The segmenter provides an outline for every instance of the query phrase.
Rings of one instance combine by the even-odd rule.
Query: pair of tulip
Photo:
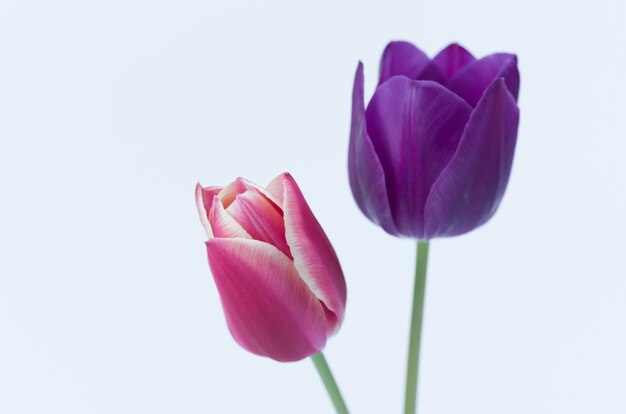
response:
[[[515,147],[519,114],[516,102],[519,88],[519,76],[515,55],[499,53],[477,59],[459,45],[452,44],[431,59],[409,42],[391,42],[385,50],[381,62],[378,86],[367,107],[364,103],[362,63],[358,65],[354,82],[349,153],[349,178],[354,197],[363,214],[390,234],[420,240],[459,235],[481,226],[495,213],[508,182]],[[220,295],[228,326],[235,340],[250,352],[280,361],[294,361],[318,353],[343,321],[346,299],[346,286],[338,259],[328,239],[306,202],[297,184],[289,174],[281,174],[265,188],[240,178],[225,187],[197,187],[196,194],[200,217],[209,237],[207,244],[209,263]]]

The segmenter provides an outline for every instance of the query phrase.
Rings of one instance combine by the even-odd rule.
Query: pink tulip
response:
[[[277,177],[264,189],[240,177],[225,187],[202,187],[199,183],[196,189],[196,198],[200,219],[208,234],[207,248],[210,267],[220,295],[228,327],[235,340],[248,351],[280,361],[296,361],[319,352],[324,348],[327,338],[337,331],[343,319],[346,300],[346,287],[340,264],[332,246],[320,225],[311,211],[298,186],[290,174],[284,173]]]

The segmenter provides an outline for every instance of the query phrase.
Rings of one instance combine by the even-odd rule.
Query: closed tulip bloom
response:
[[[516,142],[519,117],[517,102],[519,87],[519,74],[515,54],[498,53],[477,59],[460,45],[452,44],[431,59],[412,44],[405,42],[392,42],[386,48],[382,57],[378,86],[366,108],[364,102],[363,65],[359,62],[354,82],[349,155],[349,178],[355,200],[364,214],[390,234],[422,240],[464,234],[487,222],[496,211],[505,191],[510,174]]]
[[[196,198],[200,219],[208,235],[207,248],[209,264],[220,296],[228,327],[235,340],[244,348],[253,353],[280,361],[295,361],[320,352],[324,347],[328,337],[338,329],[343,319],[346,300],[346,287],[340,264],[332,246],[291,175],[286,173],[278,176],[264,189],[240,177],[225,187],[196,187]]]

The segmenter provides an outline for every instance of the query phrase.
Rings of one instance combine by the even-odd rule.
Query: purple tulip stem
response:
[[[337,414],[350,414],[343,399],[340,391],[327,362],[322,352],[314,355],[311,358],[325,386],[335,408]]]
[[[421,335],[423,316],[427,266],[429,247],[429,242],[425,242],[419,241],[417,245],[415,280],[410,330],[409,351],[408,355],[406,385],[405,398],[405,414],[415,414],[416,410],[418,375]]]

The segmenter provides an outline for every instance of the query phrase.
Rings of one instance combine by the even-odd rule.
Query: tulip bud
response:
[[[346,287],[339,261],[325,233],[311,211],[294,179],[287,172],[275,178],[265,189],[241,178],[224,187],[196,187],[196,198],[200,219],[208,234],[207,249],[210,268],[219,292],[228,327],[233,337],[242,347],[255,354],[285,362],[299,360],[319,352],[324,348],[327,338],[338,329],[343,319],[346,300]]]
[[[391,42],[385,50],[381,61],[379,83],[366,109],[364,104],[363,65],[359,62],[354,82],[349,155],[349,178],[354,197],[363,214],[390,234],[422,240],[464,234],[487,222],[496,211],[508,183],[516,143],[519,118],[517,99],[519,88],[519,76],[516,56],[504,53],[493,54],[477,60],[467,50],[456,44],[450,45],[431,60],[412,44],[405,42]]]

